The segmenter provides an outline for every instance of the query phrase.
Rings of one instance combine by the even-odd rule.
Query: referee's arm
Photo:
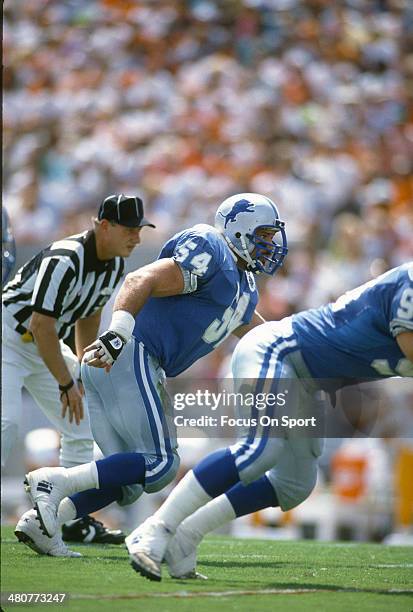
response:
[[[56,329],[56,319],[50,316],[37,312],[33,312],[30,327],[40,355],[51,373],[55,378],[60,386],[64,386],[68,384],[72,381],[72,377],[67,367],[61,352],[58,335]],[[76,385],[74,385],[61,397],[62,405],[62,417],[64,418],[68,410],[69,421],[72,422],[74,417],[78,426],[83,418],[83,407],[81,395]]]
[[[82,361],[84,350],[87,346],[93,343],[96,339],[98,334],[101,318],[102,308],[92,315],[86,318],[79,319],[75,324],[75,337],[76,353],[79,361]]]
[[[66,385],[71,381],[72,377],[67,367],[61,352],[58,335],[56,329],[56,319],[50,316],[36,312],[33,312],[30,325],[31,330],[39,352],[42,358],[50,371],[60,385]]]
[[[72,381],[72,377],[67,367],[61,352],[56,324],[62,313],[65,298],[76,280],[75,268],[70,257],[55,255],[50,250],[42,261],[38,271],[32,297],[32,315],[30,325],[39,353],[49,370],[60,386],[69,385]],[[62,410],[62,418],[68,413],[69,421],[73,422],[73,417],[78,425],[83,417],[83,407],[81,395],[76,385],[72,384],[61,396]]]

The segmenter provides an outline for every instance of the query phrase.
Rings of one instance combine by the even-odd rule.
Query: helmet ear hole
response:
[[[241,237],[241,233],[240,232],[236,232],[235,235],[235,237],[239,239]]]

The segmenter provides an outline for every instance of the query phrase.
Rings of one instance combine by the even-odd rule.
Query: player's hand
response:
[[[69,422],[72,423],[74,418],[77,425],[79,425],[81,420],[84,418],[84,413],[81,393],[75,383],[70,388],[63,391],[60,386],[60,397],[62,405],[62,418],[65,418],[67,413],[68,413]]]
[[[124,340],[119,335],[112,331],[108,330],[99,336],[97,340],[91,345],[85,348],[83,360],[87,365],[95,367],[104,368],[108,371],[119,356],[125,344]]]

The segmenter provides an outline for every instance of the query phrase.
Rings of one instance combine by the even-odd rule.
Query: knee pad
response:
[[[117,502],[119,506],[126,506],[131,504],[135,502],[142,494],[144,490],[143,486],[140,484],[136,484],[134,485],[130,485],[122,486],[122,498]]]
[[[148,493],[153,493],[161,490],[171,482],[175,478],[179,468],[180,462],[179,456],[175,452],[173,455],[173,460],[170,467],[166,472],[162,474],[159,479],[154,479],[149,483],[145,483],[144,487],[144,491]]]
[[[281,509],[285,511],[293,509],[307,499],[313,490],[315,486],[317,478],[317,469],[315,463],[312,469],[305,470],[298,476],[292,476],[280,474],[277,469],[271,470],[265,474],[271,483],[276,493]]]
[[[283,443],[282,439],[276,438],[268,438],[264,439],[256,439],[253,444],[249,445],[241,442],[236,444],[230,448],[234,456],[240,479],[243,484],[247,485],[256,480],[277,463],[278,458],[283,448]]]
[[[162,490],[166,486],[175,478],[178,470],[180,461],[178,455],[174,455],[174,459],[171,468],[161,477],[155,481],[145,485],[138,484],[122,486],[122,498],[117,502],[119,506],[125,506],[133,503],[141,496],[143,492],[152,493]]]

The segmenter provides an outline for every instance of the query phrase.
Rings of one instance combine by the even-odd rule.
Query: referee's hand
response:
[[[62,418],[65,418],[68,412],[68,418],[70,423],[72,423],[74,418],[77,425],[80,425],[80,421],[84,418],[84,413],[81,393],[77,386],[74,384],[71,388],[64,393],[61,394],[62,412]]]

